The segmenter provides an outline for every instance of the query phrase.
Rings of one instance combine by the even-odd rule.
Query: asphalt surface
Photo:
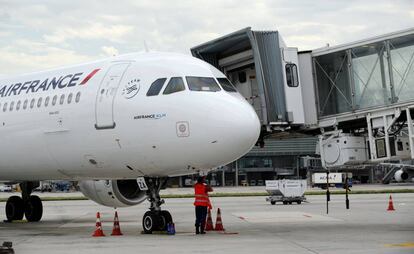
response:
[[[265,197],[239,197],[213,198],[214,211],[213,221],[216,215],[215,209],[221,208],[223,223],[227,233],[213,232],[203,235],[194,235],[194,208],[191,199],[168,199],[163,207],[172,213],[175,222],[177,234],[173,236],[165,235],[142,235],[141,219],[148,206],[147,202],[137,206],[118,209],[123,236],[110,236],[115,209],[102,207],[88,200],[76,201],[54,201],[44,202],[44,216],[42,222],[36,223],[19,222],[11,223],[0,223],[0,241],[12,241],[16,253],[155,253],[320,253],[414,253],[414,193],[406,194],[393,194],[395,211],[387,211],[389,196],[385,194],[361,195],[351,195],[350,200],[351,210],[345,210],[345,199],[343,195],[332,196],[327,216],[324,196],[308,196],[308,202],[297,205],[271,205],[265,201]],[[96,238],[91,237],[95,227],[95,215],[97,211],[101,212],[103,227],[106,237]],[[4,217],[4,201],[0,206],[0,216]]]

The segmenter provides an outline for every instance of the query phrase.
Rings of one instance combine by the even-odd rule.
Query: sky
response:
[[[256,30],[278,30],[281,34],[288,46],[306,50],[322,47],[328,43],[332,46],[414,27],[414,0],[244,0],[122,0],[0,0],[0,75],[13,75],[99,59],[114,55],[143,51],[146,45],[149,50],[190,54],[190,48],[216,38],[249,26]]]

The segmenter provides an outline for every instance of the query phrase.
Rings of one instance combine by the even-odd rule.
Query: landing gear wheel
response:
[[[155,214],[155,212],[149,211],[148,211],[144,214],[142,224],[144,231],[145,234],[152,234],[153,231],[155,231],[159,230],[160,224],[161,224],[160,217]]]
[[[41,199],[37,196],[36,195],[32,195],[26,200],[24,208],[24,211],[26,219],[30,222],[39,222],[42,217],[43,212],[43,208]]]
[[[12,196],[7,200],[6,207],[6,216],[8,221],[18,220],[22,220],[23,219],[24,211],[24,203],[22,198],[18,196]]]
[[[276,203],[276,201],[271,201],[271,203],[270,201],[271,205],[275,205]]]
[[[165,231],[167,230],[167,226],[168,224],[173,222],[171,214],[168,211],[164,210],[160,212],[161,222],[162,222],[159,226],[159,227],[161,231]]]

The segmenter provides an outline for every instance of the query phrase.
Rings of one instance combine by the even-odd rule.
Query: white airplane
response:
[[[117,207],[137,205],[147,199],[151,202],[150,210],[143,217],[143,225],[145,232],[164,229],[167,223],[173,221],[170,213],[159,208],[163,203],[159,195],[160,188],[164,188],[168,177],[192,174],[232,162],[247,153],[257,141],[260,131],[260,122],[253,108],[235,89],[224,74],[205,62],[189,56],[166,53],[137,53],[79,65],[36,73],[0,79],[0,181],[8,183],[19,183],[22,189],[22,196],[11,196],[6,203],[6,215],[8,220],[20,220],[25,216],[28,221],[40,221],[43,211],[41,200],[31,192],[39,185],[39,180],[77,180],[83,195],[104,206]]]

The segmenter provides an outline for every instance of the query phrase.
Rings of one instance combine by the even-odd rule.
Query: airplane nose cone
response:
[[[215,121],[214,125],[219,126],[220,131],[218,141],[220,144],[216,147],[219,149],[216,151],[221,153],[223,160],[228,160],[223,162],[228,163],[234,161],[247,153],[256,143],[260,135],[261,125],[258,117],[252,106],[243,99],[233,97],[227,100],[223,103],[217,103],[218,108],[216,117],[214,117]]]
[[[233,134],[229,135],[232,136],[234,140],[233,141],[235,146],[239,147],[240,155],[241,156],[248,152],[256,143],[258,139],[260,134],[261,126],[259,119],[255,111],[249,103],[242,101],[238,108],[231,113],[234,117],[232,120],[232,124]]]

